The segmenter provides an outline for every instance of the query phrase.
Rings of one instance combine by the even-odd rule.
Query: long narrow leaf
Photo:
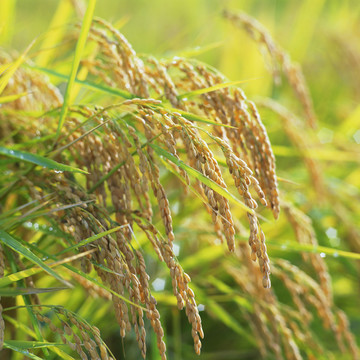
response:
[[[115,88],[102,84],[97,84],[87,80],[83,80],[75,79],[75,82],[87,88],[102,92],[106,94],[114,96],[118,96],[127,99],[132,99],[138,97],[124,90],[119,89]],[[54,70],[41,67],[31,66],[31,68],[47,74],[53,76],[69,81],[69,77],[67,75],[54,71]]]
[[[15,22],[15,16],[16,0],[8,0],[4,1],[0,1],[0,44],[10,43],[13,35]]]
[[[42,271],[43,271],[43,269],[39,267],[35,266],[34,267],[13,273],[3,277],[0,280],[0,287],[3,287],[15,282],[16,282],[34,275]],[[53,263],[49,264],[49,267],[53,268],[53,267],[74,261],[91,253],[96,249],[92,249],[94,250],[91,250],[79,253],[77,255],[71,256],[61,260],[59,260]]]
[[[3,297],[12,297],[20,295],[24,295],[35,294],[57,291],[68,289],[68,288],[61,287],[63,288],[57,288],[53,287],[55,288],[0,288],[0,296]]]
[[[4,320],[5,320],[14,326],[14,328],[22,330],[23,332],[29,336],[34,339],[36,339],[36,333],[29,327],[24,323],[19,321],[18,321],[12,317],[8,316],[3,313],[2,316]]]
[[[0,154],[3,155],[21,160],[27,162],[42,166],[43,167],[58,171],[66,171],[83,173],[87,173],[86,171],[66,165],[57,162],[51,159],[38,155],[23,151],[12,149],[7,148],[0,145]]]
[[[287,242],[280,244],[268,239],[267,244],[271,247],[285,251],[302,252],[308,252],[322,254],[320,255],[324,256],[328,255],[336,258],[341,257],[351,259],[360,260],[360,253],[351,252],[329,247],[322,246],[310,244],[302,244],[292,241]]]
[[[19,349],[35,349],[47,347],[56,346],[65,346],[64,344],[60,343],[54,343],[35,341],[14,340],[8,340],[7,339],[6,344],[17,347]]]
[[[0,78],[0,95],[1,95],[11,78],[14,74],[16,71],[25,60],[27,53],[28,53],[35,42],[35,40],[33,40],[30,44],[25,50],[11,66],[6,70],[5,71]]]
[[[60,1],[56,10],[48,27],[49,31],[47,32],[45,37],[41,44],[41,49],[43,49],[37,57],[36,63],[42,66],[47,66],[51,59],[54,59],[56,54],[56,49],[53,44],[60,44],[65,35],[66,25],[72,15],[74,8],[72,3],[68,1]]]
[[[29,94],[28,92],[22,92],[22,93],[11,95],[4,96],[0,97],[0,104],[4,104],[7,103],[12,102],[20,98]]]
[[[166,109],[172,112],[176,112],[180,114],[185,118],[188,120],[198,122],[204,123],[210,125],[224,127],[231,128],[235,129],[235,127],[230,125],[219,123],[213,121],[201,116],[187,112],[179,109],[171,108],[166,107]]]
[[[86,245],[112,233],[117,231],[126,226],[127,225],[122,225],[100,233],[83,240],[76,244],[72,246],[65,249],[56,255],[58,256],[64,253],[72,250],[77,249],[82,246]]]
[[[71,94],[72,89],[80,62],[85,46],[86,41],[91,24],[95,7],[96,0],[89,0],[86,12],[83,21],[78,41],[76,47],[74,57],[70,74],[65,93],[63,105],[61,111],[56,135],[58,139],[66,117],[69,105]]]
[[[8,341],[4,341],[4,348],[6,348],[22,354],[31,359],[36,360],[43,360],[43,359],[31,353],[26,349],[22,349],[15,346],[9,343]]]
[[[254,79],[242,80],[234,81],[223,83],[208,87],[191,91],[192,92],[187,92],[180,95],[177,97],[180,99],[188,98],[208,93],[225,88],[243,83],[253,80],[259,79],[257,78],[252,78]]]
[[[88,280],[98,286],[104,289],[123,300],[124,301],[136,307],[138,307],[144,310],[145,311],[147,311],[147,309],[137,304],[136,304],[125,297],[119,294],[114,291],[109,287],[105,285],[100,281],[94,278],[72,266],[63,262],[67,261],[65,260],[58,260],[55,255],[50,254],[45,251],[38,248],[36,248],[42,255],[57,262],[56,263],[52,265],[61,265],[63,266],[70,271],[75,273]],[[85,252],[71,257],[68,259],[74,259],[80,256],[86,255],[86,254],[91,252],[95,250],[90,250],[89,252]],[[29,243],[29,247],[34,249],[35,250],[35,245]]]
[[[253,213],[253,210],[249,208],[243,203],[233,195],[224,188],[219,185],[195,169],[188,165],[183,162],[162,148],[155,144],[149,144],[155,151],[158,155],[166,158],[184,170],[192,177],[200,181],[213,190],[234,204],[239,206],[249,213]]]
[[[39,266],[45,271],[49,273],[52,276],[60,281],[68,287],[72,287],[72,285],[65,280],[58,274],[47,265],[39,258],[28,249],[19,242],[9,234],[1,229],[0,231],[0,241],[10,248],[16,252],[20,254],[35,264]]]

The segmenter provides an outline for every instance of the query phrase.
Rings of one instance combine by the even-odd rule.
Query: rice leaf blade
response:
[[[62,172],[65,171],[75,172],[82,173],[86,174],[86,171],[63,164],[57,162],[51,159],[45,157],[20,150],[5,148],[7,147],[0,146],[0,154],[3,155],[21,160],[26,162],[31,163],[53,170]]]
[[[65,93],[63,105],[61,111],[56,134],[56,138],[58,139],[60,135],[67,113],[70,102],[72,88],[75,81],[76,76],[77,72],[84,49],[87,38],[88,33],[90,29],[91,24],[96,3],[96,0],[89,0],[82,24],[78,40],[75,51],[72,65],[70,74]]]
[[[52,288],[0,288],[0,296],[3,297],[10,297],[22,295],[38,294],[43,293],[58,291],[67,289],[69,289],[64,287],[60,288],[54,288],[56,287]]]
[[[19,348],[13,345],[7,340],[8,341],[4,341],[4,348],[6,348],[14,351],[18,353],[20,353],[31,359],[36,360],[43,360],[43,359],[31,353],[26,349]]]
[[[258,79],[259,78],[252,78],[254,79],[240,80],[228,82],[223,83],[208,87],[200,89],[195,90],[190,92],[188,92],[178,95],[178,99],[190,98],[196,96],[209,93],[215,91],[219,90],[244,83],[250,81]]]
[[[25,50],[17,59],[15,62],[6,69],[0,78],[0,96],[10,80],[16,71],[25,60],[27,54],[30,50],[34,44],[36,40],[33,40],[30,44]]]
[[[173,155],[163,149],[155,144],[149,144],[155,151],[158,155],[166,158],[172,162],[176,165],[184,170],[192,177],[200,181],[210,188],[215,191],[235,205],[240,206],[244,210],[250,213],[253,213],[253,210],[249,208],[243,203],[233,195],[224,188],[219,185],[195,169],[181,161]]]
[[[20,98],[29,94],[28,92],[22,92],[22,93],[11,95],[4,96],[0,97],[0,104],[3,104],[12,102],[19,99]]]
[[[13,250],[23,256],[29,260],[33,263],[39,266],[45,271],[55,278],[60,281],[67,286],[72,287],[69,283],[47,265],[44,262],[28,249],[9,234],[6,232],[0,229],[0,241]]]
[[[64,253],[72,250],[77,249],[82,246],[86,245],[99,239],[117,231],[124,227],[126,225],[122,225],[103,232],[97,234],[87,238],[72,246],[65,249],[56,255],[58,256]]]

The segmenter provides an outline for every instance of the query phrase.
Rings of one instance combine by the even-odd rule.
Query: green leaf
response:
[[[14,340],[7,340],[5,344],[10,345],[16,347],[16,348],[25,350],[26,349],[35,349],[47,347],[58,346],[66,346],[65,344],[61,343],[54,343],[38,341],[32,341]]]
[[[329,247],[321,246],[314,244],[301,244],[293,241],[289,241],[281,243],[281,244],[271,240],[267,240],[267,244],[271,247],[285,251],[304,252],[316,253],[320,254],[322,253],[336,258],[341,257],[351,259],[360,260],[360,253],[351,252]]]
[[[219,279],[218,279],[213,276],[210,276],[205,280],[214,286],[220,291],[225,294],[230,295],[234,302],[238,304],[241,308],[245,308],[247,311],[251,312],[253,311],[253,307],[250,301],[243,296],[242,297],[239,293],[235,291],[233,287],[229,286]]]
[[[0,145],[0,154],[34,164],[57,171],[67,171],[83,173],[87,174],[87,172],[83,170],[66,165],[57,162],[51,159],[38,155],[23,151],[12,149],[7,148]]]
[[[207,246],[198,251],[197,252],[186,257],[182,261],[182,266],[189,271],[195,268],[205,266],[209,264],[218,259],[221,259],[224,255],[224,249],[220,246]]]
[[[2,242],[16,252],[20,254],[35,264],[41,267],[41,268],[52,276],[60,281],[69,287],[73,286],[65,280],[58,274],[47,265],[39,258],[28,249],[19,242],[9,234],[1,229],[0,231],[0,241]]]
[[[276,156],[293,157],[303,157],[334,162],[355,162],[359,163],[360,159],[358,153],[354,152],[346,151],[342,151],[325,147],[321,148],[301,149],[301,151],[291,147],[276,145],[272,147],[273,151]]]
[[[3,104],[11,102],[16,100],[24,96],[28,95],[28,93],[26,92],[22,92],[22,93],[11,95],[4,96],[0,97],[0,104]]]
[[[31,353],[26,349],[19,348],[15,346],[10,343],[9,344],[9,340],[5,341],[4,342],[4,348],[7,348],[19,353],[20,353],[31,359],[36,360],[43,360],[43,359]]]
[[[23,331],[24,333],[33,338],[36,339],[36,333],[29,327],[24,323],[13,318],[3,313],[2,315],[4,320],[5,320],[10,323],[17,329],[19,329]]]
[[[241,326],[234,315],[235,314],[230,314],[222,307],[215,301],[201,291],[201,289],[192,284],[193,291],[197,294],[197,296],[203,298],[201,300],[204,304],[208,312],[213,314],[220,321],[225,325],[241,336],[246,338],[250,343],[256,344],[256,342],[252,335],[246,329]]]
[[[193,48],[186,49],[182,51],[177,51],[175,55],[175,53],[172,55],[179,57],[194,58],[192,57],[198,56],[210,50],[212,50],[224,45],[225,41],[219,41],[217,42],[212,43],[202,46],[197,46]]]
[[[75,79],[75,82],[85,87],[105,93],[109,95],[118,96],[127,99],[132,99],[137,97],[139,97],[135,95],[128,92],[127,91],[115,88],[102,84],[97,84],[87,80],[83,80]],[[31,66],[32,69],[63,79],[68,81],[69,77],[67,75],[59,73],[51,69],[49,69],[41,67]]]
[[[12,144],[12,149],[19,149],[34,145],[40,143],[45,142],[55,137],[55,134],[50,134],[39,138],[35,138],[28,141],[26,141],[16,144]]]
[[[13,273],[3,277],[0,280],[0,287],[6,286],[17,281],[19,281],[42,271],[42,269],[37,267],[31,267],[31,268]]]
[[[93,16],[93,13],[95,8],[96,0],[89,0],[82,24],[79,37],[77,43],[71,70],[65,93],[63,105],[61,110],[60,117],[56,134],[57,139],[58,139],[65,120],[70,102],[71,93],[72,89],[80,62],[85,46],[85,45],[90,28]]]
[[[192,177],[200,181],[207,186],[234,204],[239,206],[249,213],[254,214],[253,210],[249,208],[232,194],[212,180],[208,178],[197,170],[188,165],[157,145],[155,144],[149,144],[155,151],[158,155],[166,158],[172,162],[176,165],[184,170]]]
[[[0,296],[3,297],[12,297],[20,295],[24,295],[35,294],[44,293],[63,290],[68,289],[67,287],[57,288],[53,287],[55,288],[0,288]]]
[[[32,276],[42,271],[43,271],[43,269],[36,266],[20,271],[18,271],[3,277],[0,280],[0,287],[3,287],[15,282],[19,281],[30,276]],[[89,251],[79,253],[79,254],[60,260],[56,261],[53,263],[49,264],[49,267],[53,267],[64,264],[64,263],[72,261],[83,256],[85,256],[93,250],[89,250]]]
[[[58,44],[62,42],[66,35],[67,27],[65,25],[71,22],[71,18],[75,11],[75,9],[72,3],[68,1],[59,1],[57,8],[54,12],[51,20],[48,24],[48,29],[45,33],[45,37],[40,46],[40,49],[46,49],[40,51],[36,59],[36,63],[40,65],[45,66],[50,62],[56,60],[57,49],[53,44]]]
[[[252,78],[254,79],[241,80],[228,82],[219,84],[205,88],[199,89],[189,92],[184,93],[178,96],[178,99],[181,99],[188,98],[208,93],[225,88],[254,80],[259,79],[257,78]]]
[[[1,26],[0,31],[0,42],[4,47],[4,44],[8,44],[11,42],[13,35],[15,26],[16,6],[16,0],[9,0],[5,1],[0,1],[0,22]]]
[[[65,253],[74,249],[77,249],[82,246],[86,245],[112,233],[117,231],[125,227],[127,225],[123,225],[116,227],[106,231],[102,232],[83,240],[76,244],[63,250],[56,255],[58,256],[62,254]]]
[[[246,329],[242,328],[241,326],[232,314],[230,314],[222,307],[216,302],[209,299],[205,304],[209,312],[213,313],[218,319],[220,321],[235,332],[241,336],[244,337],[250,342],[254,343],[254,340]]]
[[[31,48],[35,42],[35,40],[33,40],[30,44],[14,63],[10,64],[9,65],[9,66],[4,72],[0,78],[0,93],[1,95],[7,85],[11,78],[19,67],[24,61],[28,52],[29,52]]]
[[[76,360],[71,356],[69,355],[64,351],[57,346],[52,346],[48,348],[50,351],[57,354],[59,358],[61,358],[65,360]],[[65,344],[61,344],[58,346],[62,346]]]
[[[105,285],[101,282],[78,269],[70,265],[58,260],[57,257],[51,254],[47,253],[47,252],[35,247],[36,246],[30,243],[29,242],[29,247],[37,250],[45,256],[50,259],[54,260],[60,263],[51,264],[54,265],[60,265],[64,267],[70,271],[75,273],[79,275],[98,286],[111,293],[115,296],[132,305],[136,307],[138,307],[144,310],[145,311],[147,311],[147,309],[137,304],[136,304],[125,297],[119,294],[114,291],[109,287]],[[16,273],[19,274],[20,272]]]
[[[170,108],[166,107],[165,109],[176,113],[176,112],[180,114],[185,118],[188,120],[198,122],[204,123],[209,125],[218,126],[236,129],[236,127],[229,125],[220,123],[213,121],[201,116],[191,113],[174,108]]]

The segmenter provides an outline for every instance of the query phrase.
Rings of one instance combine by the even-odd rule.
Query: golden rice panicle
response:
[[[312,278],[297,267],[291,264],[287,261],[283,259],[277,259],[276,263],[280,268],[280,273],[288,273],[292,280],[284,284],[294,286],[294,282],[299,285],[301,297],[306,304],[307,308],[311,306],[315,309],[317,314],[322,321],[325,329],[330,329],[334,337],[339,348],[342,352],[346,352],[346,351],[342,337],[342,332],[341,330],[343,325],[340,320],[336,323],[336,315],[338,311],[332,303],[332,299],[328,299],[324,292]],[[352,352],[350,343],[349,342],[350,352]]]
[[[148,221],[146,217],[147,216],[140,217],[142,216],[134,216],[134,220],[139,227],[145,234],[148,239],[152,245],[160,261],[164,261],[164,260],[161,253],[161,243],[157,235],[158,233],[157,229],[155,227],[152,223],[145,223],[143,222]]]
[[[160,214],[161,215],[169,243],[172,244],[175,238],[173,232],[171,212],[169,202],[166,195],[165,190],[160,181],[160,172],[158,167],[155,162],[152,152],[152,148],[148,147],[147,157],[150,164],[150,179],[152,187],[153,192],[157,200],[159,206]],[[146,139],[147,138],[149,142],[156,135],[150,125],[153,122],[151,121],[153,114],[151,113],[142,113],[148,123],[144,123]]]
[[[147,312],[147,316],[150,321],[152,326],[155,331],[157,338],[157,345],[162,360],[166,360],[166,345],[164,341],[163,340],[163,330],[160,321],[160,315],[157,309],[156,308],[157,303],[155,298],[151,295],[150,298],[150,302],[149,311]]]
[[[161,138],[166,146],[169,152],[179,160],[180,160],[177,149],[177,137],[179,137],[178,133],[182,126],[175,124],[173,120],[176,116],[175,114],[180,115],[174,112],[171,117],[171,115],[164,111],[161,111],[162,120],[166,123],[165,124],[159,123],[158,124],[159,129],[163,135]],[[181,177],[186,185],[190,185],[190,179],[186,171],[172,163],[170,165],[174,167]],[[185,187],[185,191],[188,189]]]
[[[264,329],[262,328],[263,322],[257,321],[255,321],[259,319],[258,318],[252,315],[251,316],[247,313],[244,312],[243,316],[250,328],[255,338],[261,358],[265,360],[268,353],[267,348],[267,344],[265,340],[266,335],[264,333]],[[277,359],[282,360],[283,360],[283,358],[281,352],[277,354]]]
[[[127,225],[123,230],[115,233],[116,241],[111,237],[107,236],[96,241],[97,245],[103,250],[93,254],[94,260],[99,263],[109,268],[113,273],[102,271],[101,268],[96,268],[99,275],[102,280],[109,285],[112,290],[120,295],[124,296],[126,291],[131,301],[136,304],[143,302],[149,307],[150,296],[144,298],[144,292],[149,291],[143,287],[148,285],[147,281],[139,282],[135,268],[131,262],[136,258],[126,241],[130,241],[128,228],[132,222],[130,201],[128,210],[124,215],[122,223]],[[112,298],[115,310],[115,315],[120,327],[120,332],[123,337],[131,328],[131,323],[133,324],[139,347],[144,358],[146,354],[145,330],[142,310],[137,306],[130,305],[131,322],[128,315],[128,307],[125,302],[113,294]],[[70,211],[74,214],[68,218],[67,223],[63,225],[65,231],[69,232],[79,241],[94,234],[93,224],[80,217],[79,209],[77,208]],[[66,178],[59,174],[56,181],[59,192],[60,200],[67,199],[68,203],[76,203],[82,200],[86,195],[77,194],[73,189],[70,189]],[[156,318],[153,319],[154,331],[159,335],[159,350],[165,360],[165,352],[164,343],[162,339],[163,334],[157,310],[153,309]],[[134,172],[137,170],[134,162],[125,161],[122,157],[126,169],[123,170],[123,176],[135,183],[140,183],[139,175],[134,182]],[[117,132],[118,137],[123,140],[121,145],[126,147],[126,149],[119,150],[119,153],[125,153],[132,158],[127,148],[131,145],[127,138],[121,133]],[[105,231],[108,227],[107,222],[100,218],[93,207],[90,211],[93,217]],[[118,144],[119,142],[115,137],[108,140],[104,146],[108,146],[113,143]],[[96,136],[89,143],[91,149],[96,143]],[[108,156],[107,161],[112,161],[115,166],[119,161],[113,161]],[[120,279],[115,274],[123,274]],[[112,181],[117,182],[118,178],[114,177]],[[116,202],[118,200],[113,197],[112,201]],[[105,208],[101,211],[106,214]],[[88,162],[94,160],[89,158]],[[100,148],[104,152],[104,147]],[[78,140],[77,144],[82,142]],[[110,181],[110,190],[112,185]],[[129,200],[131,195],[129,191]],[[144,280],[144,273],[142,277]]]
[[[176,262],[174,253],[168,244],[163,244],[162,253],[165,262],[170,270],[170,274],[172,279],[173,292],[177,299],[178,303],[178,308],[182,309],[185,304],[186,310],[186,314],[190,323],[192,326],[192,335],[194,342],[194,346],[196,354],[200,354],[201,348],[201,343],[200,338],[204,338],[203,328],[202,330],[201,320],[196,303],[194,292],[188,285],[191,280],[188,274],[185,273],[179,263]]]
[[[222,187],[226,189],[226,185],[224,181],[218,164],[212,152],[204,141],[200,137],[199,139],[200,144],[195,143],[196,150],[198,155],[203,159],[205,159],[205,163],[198,162],[199,170],[206,176]],[[228,248],[232,253],[235,249],[235,229],[230,208],[229,201],[215,191],[213,193],[217,206],[227,242]]]
[[[265,203],[264,193],[267,200],[268,206],[272,209],[274,216],[277,217],[279,212],[279,196],[277,186],[277,180],[275,174],[275,160],[266,130],[261,121],[260,117],[254,104],[248,101],[242,91],[239,88],[232,91],[226,88],[201,94],[201,102],[184,101],[184,104],[188,105],[200,112],[204,112],[207,117],[214,118],[216,122],[236,127],[234,128],[224,128],[216,126],[212,129],[219,137],[230,144],[234,153],[242,158],[254,171],[253,181],[254,187],[263,203]],[[177,59],[168,64],[169,67],[176,67],[185,74],[186,78],[179,78],[174,85],[179,86],[184,79],[188,84],[186,90],[189,91],[203,89],[224,82],[225,78],[219,74],[210,71],[203,65],[196,63],[194,65],[189,61],[182,59]],[[256,149],[262,149],[258,152]]]
[[[26,93],[26,95],[6,104],[2,104],[2,111],[8,108],[19,110],[36,111],[46,111],[61,106],[63,101],[62,95],[57,87],[51,84],[47,76],[26,67],[20,67],[15,72],[9,81],[2,94],[3,96],[8,95],[13,95],[22,93]],[[12,63],[15,59],[0,51],[0,65]]]
[[[263,108],[268,109],[278,115],[282,123],[284,131],[292,143],[297,149],[301,155],[308,171],[316,194],[321,199],[324,197],[326,189],[323,178],[323,175],[321,165],[318,161],[309,155],[310,144],[309,141],[309,135],[303,127],[300,120],[286,108],[276,101],[269,98],[264,98],[260,99],[257,99],[256,104],[258,108]]]
[[[252,132],[256,139],[261,145],[262,152],[261,165],[262,165],[261,169],[257,168],[255,170],[256,174],[259,179],[261,186],[264,190],[268,198],[269,198],[270,206],[275,218],[279,218],[278,217],[280,210],[279,194],[278,190],[277,179],[275,171],[275,159],[267,133],[266,129],[261,121],[260,116],[258,112],[254,103],[248,100],[249,111],[255,124],[252,128]]]
[[[138,278],[138,273],[132,262],[136,257],[139,262],[140,260],[140,254],[134,255],[127,243],[126,237],[125,237],[120,230],[117,234],[118,246],[125,258],[125,264],[123,264],[123,284],[129,295],[129,299],[136,305],[130,304],[131,319],[135,332],[137,341],[143,357],[145,358],[146,354],[146,344],[145,339],[146,335],[143,318],[143,311],[138,305],[145,302],[146,299],[141,294],[149,291],[149,286],[147,281],[140,282]],[[142,286],[146,286],[146,288],[142,288]],[[145,266],[144,261],[142,266]]]
[[[81,319],[74,313],[59,307],[52,307],[53,317],[50,317],[48,312],[46,315],[41,314],[38,310],[34,310],[36,318],[50,328],[51,332],[58,334],[64,344],[68,345],[72,350],[78,354],[81,359],[86,360],[94,360],[99,359],[104,360],[108,360],[112,359],[109,355],[107,348],[100,336],[100,332],[96,327],[92,327]]]
[[[263,191],[267,200],[267,205],[272,211],[275,218],[279,216],[280,206],[279,194],[275,169],[275,159],[266,130],[261,120],[254,103],[247,101],[243,92],[239,89],[234,89],[234,95],[235,99],[233,113],[235,123],[238,128],[238,138],[243,142],[242,146],[244,150],[241,152],[246,154],[245,158],[247,163],[252,169],[255,177],[259,182],[260,187]],[[262,151],[255,150],[260,148]]]
[[[247,247],[243,247],[241,254],[241,258],[247,263],[245,267],[237,268],[228,266],[226,270],[233,277],[236,282],[244,292],[254,299],[253,308],[249,313],[249,319],[256,328],[269,352],[275,353],[277,360],[282,358],[302,360],[298,346],[294,340],[293,335],[286,322],[287,316],[281,313],[276,298],[271,290],[259,286],[258,278],[262,276],[259,270],[255,268],[253,263],[246,254]]]
[[[113,291],[119,295],[124,296],[124,289],[129,290],[132,281],[131,274],[123,259],[131,264],[133,258],[133,254],[126,244],[126,240],[124,235],[116,232],[117,241],[110,236],[108,236],[98,239],[95,243],[99,246],[102,251],[98,251],[90,254],[96,262],[110,269],[112,272],[103,271],[100,267],[96,267],[96,271],[104,283],[108,284]],[[85,204],[82,206],[87,206],[87,211],[91,214],[91,218],[86,218],[79,207],[72,208],[68,212],[67,220],[61,224],[65,232],[70,233],[78,242],[98,232],[98,226],[102,227],[106,231],[107,225],[104,219],[99,218],[98,212],[92,204],[88,206]],[[89,195],[81,194],[81,190],[77,190],[69,186],[66,179],[63,174],[56,174],[55,178],[51,180],[59,197],[58,201],[67,201],[71,204],[78,203]],[[126,331],[130,331],[131,325],[128,315],[128,309],[126,303],[113,293],[112,298],[115,311],[115,316],[120,326],[120,333],[124,338]],[[119,277],[114,274],[123,274],[119,282]],[[91,249],[87,244],[83,250]],[[95,228],[93,222],[95,220],[97,224]],[[103,213],[106,213],[103,208]]]
[[[83,64],[89,69],[90,73],[100,77],[109,85],[115,87],[119,87],[126,90],[131,93],[141,97],[149,97],[148,83],[149,83],[142,60],[138,58],[132,47],[124,36],[110,24],[104,20],[99,18],[95,18],[88,36],[98,44],[97,51],[98,58],[86,60]]]
[[[261,334],[263,342],[257,341],[265,346],[266,351],[275,354],[276,359],[287,358],[303,359],[298,348],[306,349],[306,356],[314,359],[323,354],[323,347],[314,340],[314,336],[308,322],[312,320],[312,314],[310,310],[311,302],[307,299],[310,294],[313,300],[318,303],[318,308],[327,308],[322,316],[329,318],[331,323],[334,324],[334,318],[329,313],[328,305],[321,290],[317,293],[318,286],[313,280],[297,268],[287,262],[284,266],[288,266],[292,269],[291,273],[277,266],[273,266],[273,272],[275,276],[284,279],[285,284],[293,298],[296,310],[284,306],[276,297],[273,289],[264,289],[259,286],[259,279],[262,275],[254,263],[250,260],[249,251],[245,243],[239,243],[240,250],[236,252],[244,266],[236,268],[228,266],[226,269],[243,291],[252,299],[258,310],[249,313],[249,320],[257,330],[257,334]],[[334,334],[338,329],[335,325],[332,329]],[[293,276],[298,273],[301,274],[297,278]]]
[[[155,71],[151,73],[151,77],[152,81],[151,83],[155,83],[157,88],[158,87],[162,88],[164,93],[163,95],[169,100],[173,107],[180,109],[183,109],[184,107],[178,97],[178,92],[174,83],[167,71],[165,64],[152,57],[147,58],[147,62],[155,67]]]
[[[304,323],[309,324],[313,317],[311,313],[304,302],[302,295],[306,290],[302,284],[299,284],[290,277],[288,273],[282,271],[275,266],[273,269],[273,274],[281,280],[288,290],[297,309]]]
[[[168,241],[158,239],[159,232],[153,224],[145,225],[144,223],[145,219],[141,219],[138,217],[134,219],[139,226],[146,234],[148,238],[153,238],[150,240],[160,251],[159,259],[165,262],[170,271],[172,282],[173,293],[177,300],[178,309],[182,309],[185,305],[188,319],[192,326],[192,335],[194,342],[195,351],[199,354],[201,349],[201,343],[200,338],[204,337],[201,320],[196,303],[194,292],[189,286],[191,279],[189,275],[185,273],[181,266],[177,261],[171,245]],[[146,312],[158,337],[158,347],[160,351],[165,350],[165,345],[162,340],[163,334],[160,321],[160,315],[155,307],[157,301],[151,296],[150,312]],[[144,262],[140,258],[140,269],[144,267]],[[147,290],[144,294],[145,298],[151,293]],[[145,301],[147,307],[150,305]],[[146,278],[144,273],[143,277]],[[140,277],[140,282],[142,281]]]
[[[256,179],[252,175],[252,171],[247,166],[247,164],[236,156],[227,142],[220,139],[215,139],[219,143],[224,154],[228,167],[229,171],[232,175],[239,193],[243,198],[247,206],[253,210],[257,208],[257,203],[252,197],[249,191],[249,187],[253,181],[255,186],[259,186]],[[271,286],[269,274],[270,274],[270,262],[267,253],[265,242],[265,236],[260,227],[256,215],[248,213],[247,215],[249,220],[250,228],[249,244],[251,248],[252,252],[251,256],[254,261],[258,258],[260,268],[263,275],[263,287],[268,288]],[[265,195],[260,188],[259,190],[263,204],[266,204]]]
[[[110,301],[112,299],[112,295],[110,292],[103,288],[95,284],[91,281],[87,279],[82,276],[75,273],[74,274],[73,272],[72,277],[76,282],[80,284],[81,287],[87,291],[90,296],[94,298],[98,298],[99,297]]]
[[[354,336],[350,330],[349,323],[348,319],[346,315],[342,310],[338,310],[336,314],[338,319],[339,325],[338,330],[341,335],[344,339],[350,351],[353,360],[359,360],[360,356],[359,349],[356,343],[356,340]]]
[[[139,157],[139,168],[141,176],[140,183],[141,189],[141,193],[144,199],[145,204],[141,206],[148,220],[152,218],[153,213],[149,195],[148,193],[149,191],[148,178],[150,175],[150,165],[146,156],[143,151],[139,138],[134,127],[128,125],[129,134],[132,138],[134,142],[137,153]]]
[[[156,304],[150,292],[150,288],[148,282],[150,278],[146,271],[146,267],[144,257],[140,251],[136,251],[137,265],[136,269],[139,279],[141,285],[140,290],[141,302],[146,304],[146,307],[148,311],[146,314],[150,320],[154,331],[157,337],[157,343],[161,358],[166,360],[166,347],[162,344],[164,343],[163,339],[164,333],[160,320],[160,315],[156,308]],[[143,341],[145,341],[145,330],[144,325],[142,322]],[[144,344],[145,348],[146,346],[145,342]]]
[[[299,210],[294,207],[288,203],[284,203],[282,206],[285,212],[287,218],[289,222],[292,226],[295,233],[296,238],[299,243],[306,244],[318,245],[316,237],[315,232],[312,226],[311,219]],[[302,253],[303,257],[305,261],[309,260],[319,280],[320,286],[330,304],[332,303],[332,294],[331,281],[327,266],[325,260],[317,253]]]
[[[220,167],[212,152],[205,141],[200,137],[197,131],[193,128],[191,123],[180,115],[181,114],[174,113],[177,119],[182,126],[181,136],[186,148],[189,157],[192,161],[192,165],[200,172],[223,188],[226,188],[226,184],[223,178]],[[235,249],[235,230],[228,200],[207,186],[203,183],[200,184],[209,202],[210,208],[212,209],[213,223],[216,224],[219,215],[223,229],[227,242],[228,248],[232,253]]]
[[[278,70],[282,69],[289,83],[293,89],[303,108],[309,125],[314,129],[316,126],[316,116],[314,111],[313,104],[303,73],[299,64],[292,62],[289,55],[274,41],[269,32],[261,23],[247,14],[243,13],[235,14],[225,10],[224,16],[235,24],[234,25],[245,29],[246,32],[258,43],[261,48],[265,48],[271,59],[276,82],[279,78]]]

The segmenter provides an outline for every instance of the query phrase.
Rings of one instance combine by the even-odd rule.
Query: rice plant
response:
[[[300,64],[302,43],[296,61],[265,25],[248,13],[216,7],[217,15],[234,38],[233,50],[242,52],[241,63],[253,51],[269,74],[256,80],[230,79],[222,73],[221,56],[230,56],[218,43],[194,49],[146,53],[138,53],[127,38],[125,23],[136,19],[106,20],[96,15],[102,3],[60,0],[47,29],[19,51],[13,51],[15,15],[25,12],[13,0],[1,3],[3,26],[0,54],[0,182],[0,359],[189,359],[197,357],[205,359],[358,359],[359,321],[358,305],[359,249],[359,162],[358,107],[350,108],[356,97],[356,81],[345,85],[352,95],[344,123],[337,107],[331,115],[340,132],[335,142],[326,140],[335,133],[324,126],[327,114],[320,113],[318,90]],[[307,10],[315,17],[322,10],[320,2],[306,1],[298,18]],[[330,86],[320,91],[327,94],[332,107],[344,98]],[[216,62],[201,59],[209,50],[220,53]],[[338,33],[327,38],[329,48],[334,42],[346,46]],[[360,53],[350,54],[356,65]],[[338,5],[348,16],[346,5]],[[265,90],[270,78],[272,88]]]

